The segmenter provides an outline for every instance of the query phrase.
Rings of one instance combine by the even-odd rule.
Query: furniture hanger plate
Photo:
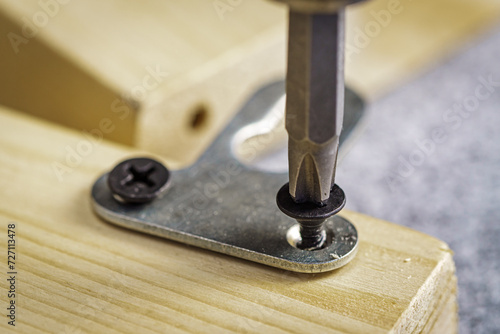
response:
[[[121,203],[114,198],[107,184],[107,174],[98,179],[92,189],[93,208],[98,215],[111,223],[134,230],[275,267],[297,272],[317,273],[332,270],[343,266],[353,258],[357,250],[358,236],[354,224],[339,216],[334,216],[325,222],[329,239],[325,248],[314,251],[301,250],[292,245],[298,233],[297,222],[283,214],[276,205],[276,194],[283,184],[287,182],[287,173],[274,173],[258,170],[241,162],[234,153],[235,147],[248,138],[259,135],[265,125],[273,121],[273,117],[282,117],[283,109],[277,108],[262,110],[254,100],[260,97],[277,99],[281,86],[273,85],[262,90],[240,112],[194,165],[171,173],[171,184],[164,194],[149,204],[133,205]],[[341,150],[345,148],[346,139],[352,135],[364,113],[364,102],[350,90],[346,90],[346,108],[343,134],[341,140]]]

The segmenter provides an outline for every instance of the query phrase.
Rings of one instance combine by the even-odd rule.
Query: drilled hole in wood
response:
[[[199,130],[203,129],[206,125],[208,121],[209,113],[206,107],[204,106],[198,106],[193,112],[190,121],[190,125],[191,129],[195,130]]]

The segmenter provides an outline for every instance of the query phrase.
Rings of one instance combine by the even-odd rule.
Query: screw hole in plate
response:
[[[286,238],[289,244],[293,247],[299,249],[303,249],[299,246],[302,240],[300,232],[300,224],[296,224],[291,227],[287,230]],[[311,251],[314,251],[321,250],[330,246],[332,243],[333,238],[334,234],[332,230],[332,229],[327,226],[325,226],[325,230],[324,231],[326,235],[325,237],[326,239],[324,243],[321,248],[315,249]]]

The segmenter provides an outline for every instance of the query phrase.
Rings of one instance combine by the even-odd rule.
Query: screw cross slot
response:
[[[143,184],[148,187],[153,187],[156,183],[150,179],[150,175],[154,172],[155,168],[151,163],[146,164],[148,165],[142,166],[130,166],[129,170],[130,174],[127,178],[123,180],[125,186],[131,186],[137,184]]]
[[[159,196],[168,186],[170,178],[170,172],[158,161],[148,158],[134,158],[119,163],[110,173],[108,179],[108,185],[115,199],[123,203],[136,204],[142,204],[150,202]]]

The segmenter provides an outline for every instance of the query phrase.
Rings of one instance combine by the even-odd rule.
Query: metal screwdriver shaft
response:
[[[344,102],[344,8],[332,14],[313,14],[290,11],[289,26],[288,66],[287,79],[286,128],[289,135],[289,193],[297,203],[310,202],[321,205],[329,198],[334,179],[340,134],[342,129]]]
[[[289,22],[288,67],[286,85],[287,100],[286,105],[286,127],[289,137],[288,149],[289,171],[289,183],[283,186],[277,194],[277,206],[286,214],[300,222],[300,240],[295,246],[305,250],[316,250],[327,246],[327,233],[324,222],[342,209],[345,204],[345,194],[335,183],[335,174],[340,135],[344,116],[344,40],[345,28],[345,6],[360,0],[275,0],[286,3],[290,6]]]

